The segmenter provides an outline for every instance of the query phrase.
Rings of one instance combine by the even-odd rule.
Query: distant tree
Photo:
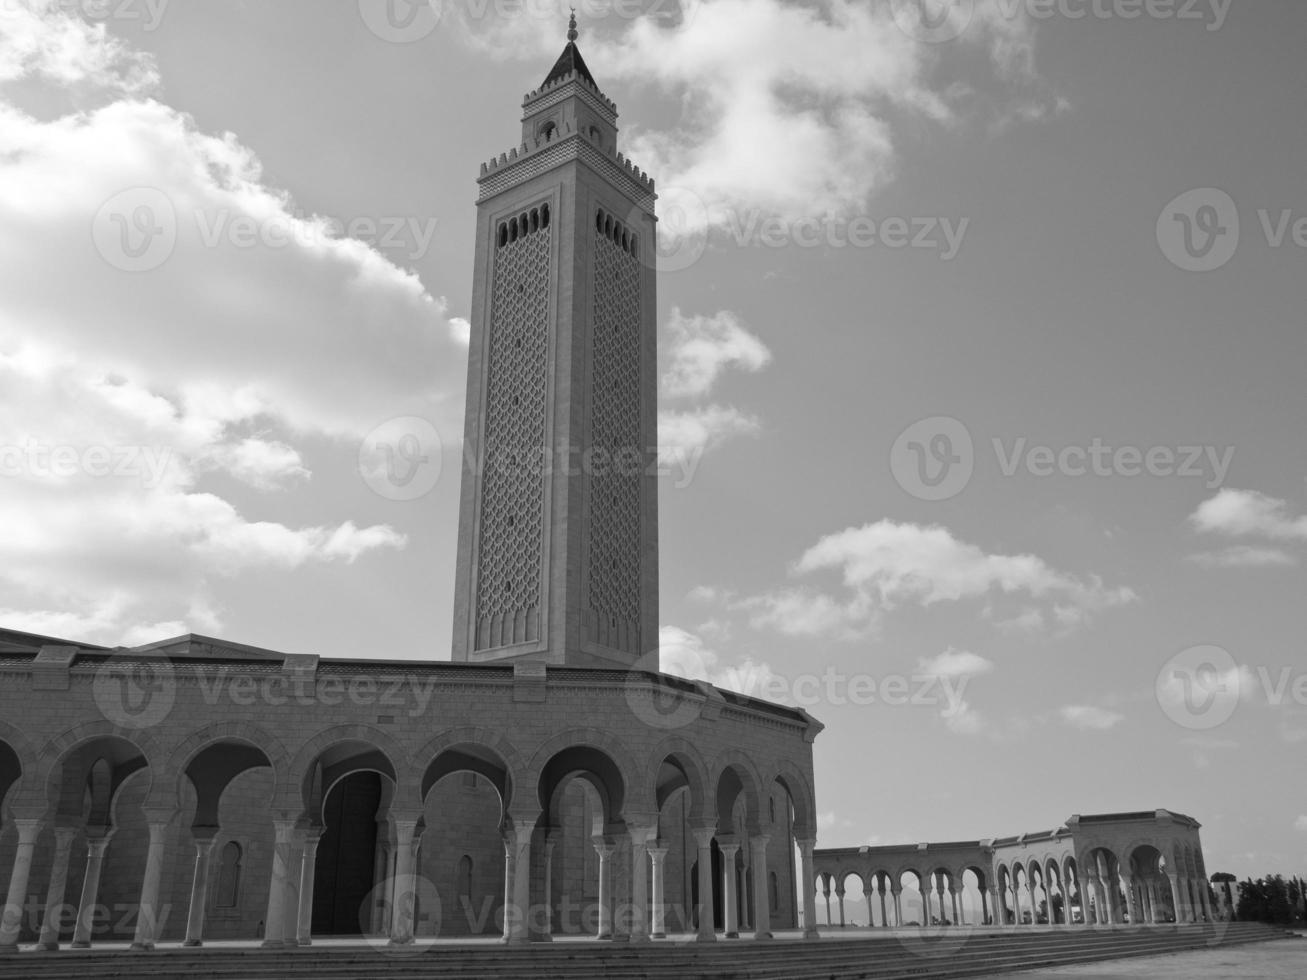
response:
[[[1256,921],[1274,925],[1291,925],[1296,921],[1298,913],[1298,898],[1301,893],[1300,889],[1296,889],[1291,893],[1290,885],[1281,874],[1253,880],[1248,879],[1240,884],[1237,911],[1238,918],[1245,921]]]

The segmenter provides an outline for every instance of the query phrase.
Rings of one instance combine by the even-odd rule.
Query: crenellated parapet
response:
[[[540,136],[531,138],[481,165],[478,183],[481,189],[479,200],[483,200],[522,180],[529,179],[567,161],[581,159],[610,177],[618,177],[630,186],[633,197],[640,203],[652,202],[655,197],[655,180],[622,153],[609,149],[579,131],[567,120],[560,126]]]

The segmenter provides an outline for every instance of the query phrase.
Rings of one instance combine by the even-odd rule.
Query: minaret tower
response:
[[[534,660],[574,666],[625,666],[658,649],[658,604],[655,203],[654,182],[617,151],[617,108],[599,89],[576,44],[578,33],[573,13],[566,47],[540,87],[524,97],[521,145],[480,168],[453,647],[455,661]]]

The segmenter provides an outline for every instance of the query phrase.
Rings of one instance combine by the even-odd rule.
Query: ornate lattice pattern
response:
[[[641,484],[645,450],[641,429],[640,262],[603,230],[595,230],[595,306],[592,359],[591,444],[618,463],[596,471],[589,480],[590,544],[588,570],[592,636],[610,647],[630,651],[638,650],[641,597]]]
[[[484,433],[484,471],[479,533],[478,620],[477,649],[481,649],[538,639],[544,507],[548,330],[549,326],[551,228],[547,225],[528,232],[523,221],[523,231],[494,251],[494,281]]]

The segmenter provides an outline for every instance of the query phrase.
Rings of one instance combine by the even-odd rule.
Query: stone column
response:
[[[512,898],[513,913],[507,941],[514,945],[529,943],[531,859],[531,842],[537,820],[533,819],[516,819],[512,822],[515,853]]]
[[[827,924],[828,928],[833,925],[830,901],[831,890],[830,885],[830,879],[828,875],[823,874],[822,879],[822,889],[824,898]]]
[[[516,849],[512,829],[506,829],[503,837],[505,853],[505,875],[503,893],[503,942],[509,942],[511,931],[512,905],[514,896]],[[601,912],[602,917],[603,875],[601,862],[600,880]]]
[[[903,928],[903,916],[901,900],[902,890],[901,885],[896,882],[891,885],[892,902],[895,916],[895,928]]]
[[[724,836],[719,839],[719,846],[722,857],[722,876],[725,938],[739,938],[739,929],[737,885],[735,860],[741,846],[734,837]]]
[[[864,900],[867,911],[867,925],[869,929],[875,927],[874,906],[873,902],[874,888],[874,883],[869,883],[864,881],[863,892]]]
[[[417,899],[416,857],[420,841],[416,818],[396,818],[394,822],[396,833],[396,869],[390,945],[397,946],[411,945],[414,940],[414,922]]]
[[[1096,877],[1093,882],[1097,900],[1096,905],[1099,911],[1099,923],[1111,925],[1113,921],[1111,905],[1108,898],[1106,884],[1101,877]]]
[[[1013,901],[1014,925],[1019,926],[1023,924],[1023,912],[1020,899],[1020,887],[1013,877],[1011,886],[1011,890]]]
[[[77,921],[71,948],[91,948],[99,887],[105,853],[114,831],[110,830],[101,836],[88,837],[87,844],[88,852]]]
[[[630,939],[631,943],[648,943],[651,931],[648,904],[649,842],[656,834],[656,826],[637,826],[630,828],[631,848],[631,904]]]
[[[716,828],[697,828],[692,830],[698,849],[698,925],[696,941],[709,942],[716,939],[713,917],[713,883],[711,853],[711,844]]]
[[[772,938],[770,927],[771,916],[766,851],[770,838],[766,835],[755,835],[750,840],[751,849],[750,862],[753,869],[754,905],[755,913],[754,940],[768,940]]]
[[[0,950],[16,950],[21,931],[23,911],[26,903],[28,883],[36,844],[43,821],[39,819],[15,819],[14,823],[17,829],[18,839],[6,902],[0,922]]]
[[[39,951],[58,951],[59,939],[65,911],[64,904],[72,845],[77,835],[77,828],[58,825],[55,829],[55,845],[43,918],[37,946]]]
[[[814,861],[815,839],[803,839],[798,841],[801,856],[800,861],[802,879],[805,884],[803,920],[804,937],[809,939],[818,937],[815,912],[815,877]]]
[[[839,913],[839,924],[840,928],[845,928],[846,924],[844,897],[846,893],[843,881],[836,883],[834,890],[837,898],[837,902]]]
[[[168,822],[149,818],[149,849],[145,853],[145,874],[141,882],[141,896],[140,909],[136,917],[136,933],[132,940],[132,950],[142,953],[153,949],[158,938],[159,922],[159,881],[163,876],[163,852],[165,848]]]
[[[322,833],[320,829],[314,828],[306,832],[304,839],[301,870],[298,917],[296,938],[298,946],[312,946],[312,921],[313,917],[317,850],[321,839]]]
[[[666,937],[665,917],[666,911],[664,888],[664,861],[669,848],[660,841],[648,849],[651,861],[652,917],[652,938],[662,939]]]
[[[373,888],[372,894],[373,902],[371,925],[371,934],[382,935],[388,932],[388,925],[386,919],[388,907],[388,898],[382,887],[389,877],[389,845],[385,836],[378,832],[374,859]]]
[[[218,828],[192,828],[192,834],[195,847],[195,859],[186,935],[183,945],[187,947],[200,947],[203,943],[203,936],[206,914],[210,861]]]
[[[940,913],[939,918],[942,926],[948,919],[948,912],[945,902],[945,895],[952,892],[951,886],[946,887],[946,879],[941,875],[936,880],[936,887],[939,900]]]
[[[552,865],[553,855],[557,841],[553,833],[546,833],[543,845],[543,865],[544,879],[543,883],[544,899],[544,930],[542,938],[548,940],[552,940],[553,904],[553,886]]]
[[[599,858],[598,883],[598,940],[612,940],[614,936],[612,883],[613,879],[612,860],[616,846],[605,838],[596,838],[594,845]]]
[[[1124,879],[1127,907],[1127,913],[1131,926],[1137,926],[1141,920],[1139,906],[1135,889],[1135,879],[1131,876]]]
[[[961,908],[958,891],[954,886],[950,885],[949,889],[953,914],[953,922],[954,926],[962,924]]]
[[[886,885],[885,880],[882,876],[878,876],[876,886],[881,914],[881,928],[889,928],[890,924],[886,904]]]
[[[281,948],[285,947],[288,889],[291,872],[291,853],[296,822],[289,820],[274,820],[274,849],[265,922],[265,937],[261,945],[266,948]]]
[[[159,893],[163,866],[168,820],[148,819],[149,841],[135,933],[131,949],[135,951],[149,951],[154,949],[160,925]]]

